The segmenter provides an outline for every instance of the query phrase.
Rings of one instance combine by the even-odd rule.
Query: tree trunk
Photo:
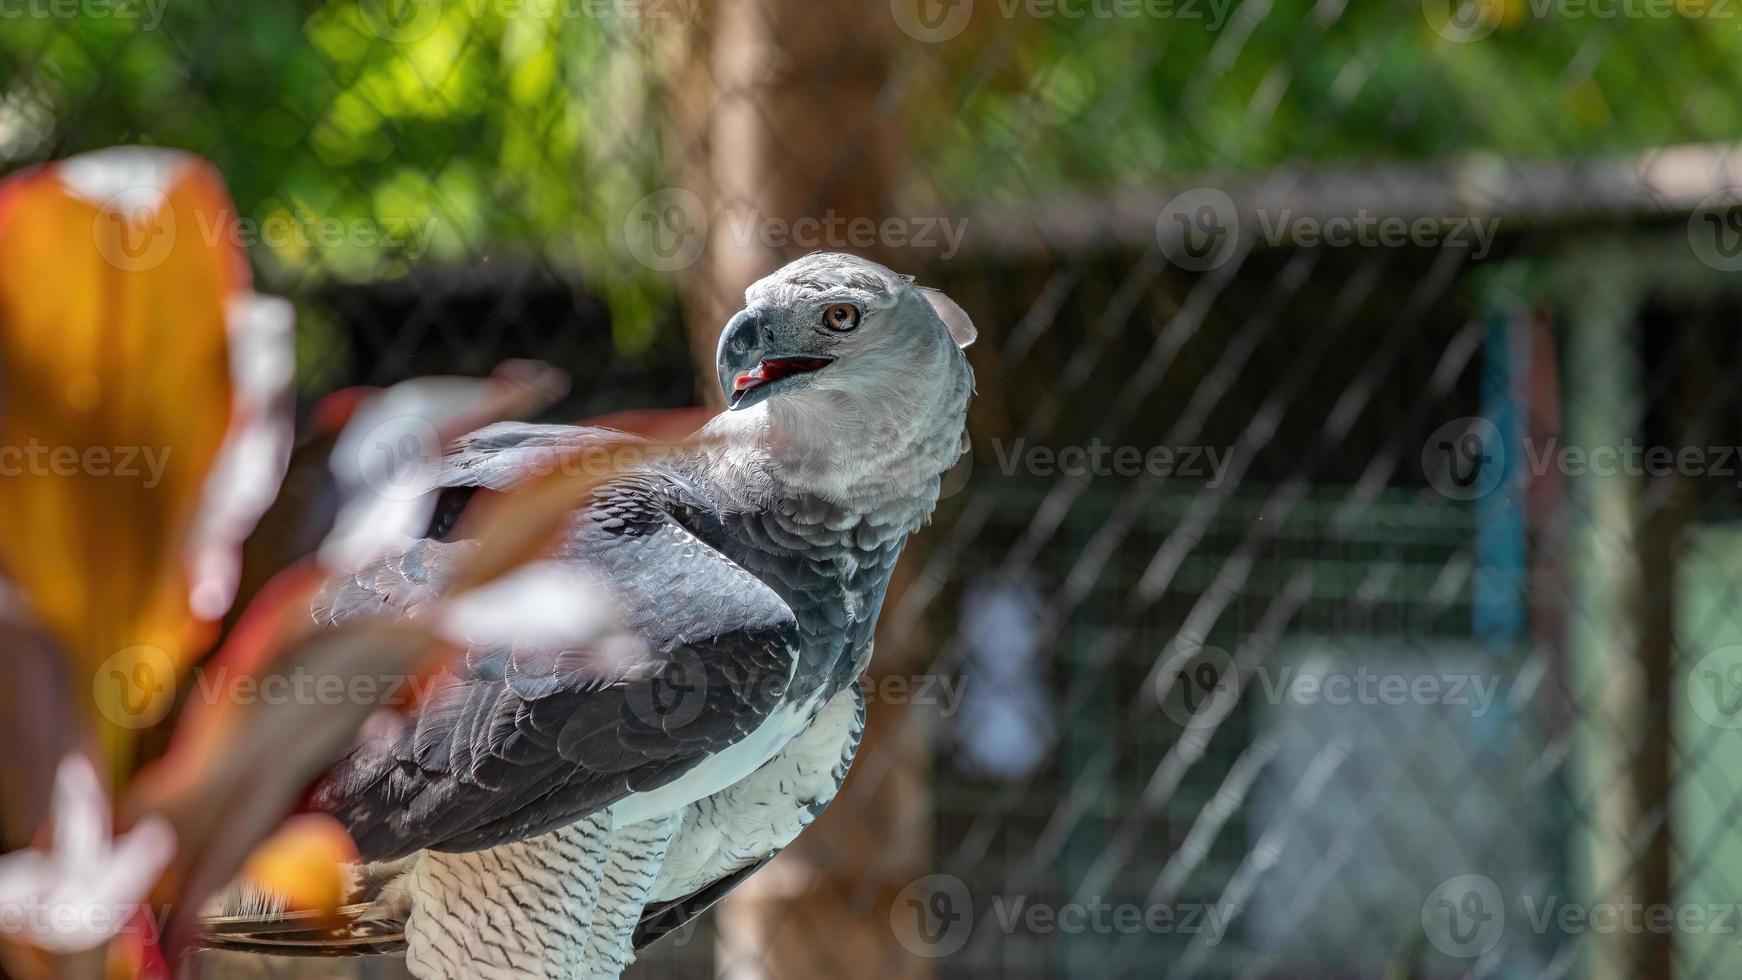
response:
[[[817,250],[849,250],[876,259],[888,259],[888,249],[852,247],[841,232],[851,220],[887,216],[899,152],[898,132],[877,103],[889,76],[893,21],[846,0],[719,0],[703,5],[695,30],[689,33],[673,104],[680,185],[698,196],[706,209],[706,249],[686,273],[683,292],[700,397],[715,407],[723,403],[714,372],[714,349],[722,325],[741,305],[744,287],[793,258]],[[930,969],[896,943],[888,906],[904,885],[926,873],[930,860],[930,808],[926,743],[897,706],[873,703],[854,775],[830,809],[797,843],[726,902],[718,915],[720,974],[738,978],[808,978],[819,975],[930,976]],[[907,637],[880,636],[872,676],[912,674],[914,649]],[[899,570],[886,607],[894,605],[904,576]]]

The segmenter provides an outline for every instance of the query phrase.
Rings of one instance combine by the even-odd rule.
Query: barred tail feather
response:
[[[589,929],[601,896],[602,877],[612,840],[608,814],[595,814],[555,831],[518,842],[470,852],[421,852],[406,879],[413,906],[406,927],[406,967],[421,980],[471,980],[487,976],[550,980],[572,980],[579,975]]]

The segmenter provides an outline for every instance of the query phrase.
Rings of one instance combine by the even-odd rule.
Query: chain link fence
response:
[[[1742,31],[1725,3],[1573,0],[894,0],[863,5],[795,0],[307,0],[254,7],[197,0],[0,0],[0,165],[9,170],[116,142],[174,144],[216,161],[239,206],[234,224],[176,232],[233,235],[249,248],[259,286],[296,302],[301,404],[342,387],[434,373],[483,374],[505,357],[540,357],[576,381],[553,420],[708,400],[712,336],[746,284],[785,258],[823,247],[874,256],[955,296],[979,324],[970,450],[887,602],[870,693],[873,731],[843,802],[794,850],[714,914],[643,956],[642,976],[1725,977],[1742,972],[1742,625],[1733,596],[1742,565],[1739,354]],[[398,975],[393,961],[318,967],[214,959],[207,975]]]

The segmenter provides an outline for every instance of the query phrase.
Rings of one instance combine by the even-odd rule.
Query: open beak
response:
[[[779,352],[776,332],[768,328],[760,314],[746,309],[733,316],[722,332],[716,359],[718,377],[730,409],[748,408],[771,393],[762,390],[781,380],[822,369],[835,359],[829,356],[794,352]]]
[[[763,358],[750,369],[741,374],[734,380],[729,402],[734,407],[753,390],[791,376],[816,371],[832,362],[833,358],[813,355],[777,356]]]

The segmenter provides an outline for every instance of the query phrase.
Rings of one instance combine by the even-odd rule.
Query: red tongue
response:
[[[733,385],[735,393],[744,391],[759,385],[773,382],[785,377],[818,369],[828,363],[828,359],[820,358],[793,357],[765,359],[748,372],[738,378]]]

